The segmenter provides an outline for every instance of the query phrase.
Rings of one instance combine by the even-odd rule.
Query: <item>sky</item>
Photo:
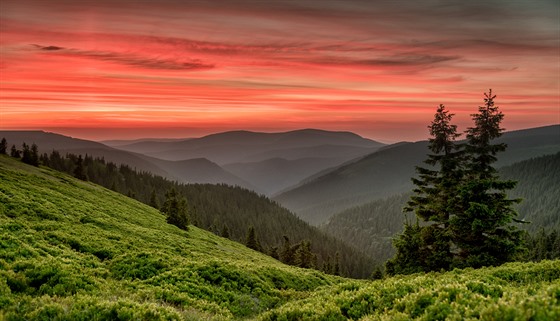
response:
[[[557,0],[510,1],[502,0],[471,1],[443,0],[410,1],[336,0],[227,0],[197,1],[98,0],[94,1],[32,0],[1,0],[0,5],[0,130],[40,129],[93,140],[157,137],[194,137],[229,130],[246,130],[272,132],[309,128],[351,132],[384,142],[425,140],[429,135],[427,127],[440,103],[457,115],[453,118],[461,131],[471,125],[470,115],[483,103],[483,93],[491,88],[497,96],[496,103],[505,115],[503,127],[512,130],[560,123],[560,6]]]

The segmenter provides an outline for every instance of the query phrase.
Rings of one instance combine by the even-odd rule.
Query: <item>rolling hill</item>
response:
[[[149,156],[169,160],[179,160],[197,158],[205,158],[220,165],[225,169],[247,182],[247,186],[252,186],[253,190],[270,196],[298,183],[303,179],[320,171],[342,164],[347,161],[370,153],[384,145],[348,132],[336,132],[308,129],[295,131],[278,133],[264,133],[244,131],[237,131],[220,133],[193,139],[166,141],[157,141],[153,139],[125,144],[121,141],[111,142],[116,148]]]
[[[162,168],[145,159],[139,155],[112,148],[97,142],[74,138],[54,133],[39,131],[0,131],[0,137],[6,138],[9,146],[15,145],[19,150],[24,142],[30,145],[34,143],[38,145],[40,153],[49,153],[53,150],[56,150],[63,154],[67,152],[86,155],[86,153],[95,157],[105,157],[108,161],[112,161],[119,164],[126,164],[137,169],[168,177],[170,174]]]
[[[310,259],[303,264],[308,265],[312,263],[316,268],[333,273],[330,267],[338,260],[338,274],[359,278],[367,278],[372,271],[374,262],[369,257],[338,240],[323,233],[264,196],[243,188],[222,184],[183,184],[146,172],[139,172],[126,165],[118,166],[111,162],[87,156],[83,160],[81,177],[92,182],[121,193],[156,208],[160,208],[166,201],[166,194],[173,189],[186,200],[186,205],[191,222],[198,227],[243,243],[247,241],[247,234],[250,229],[255,230],[257,247],[262,252],[278,257],[288,263],[297,265],[296,252],[305,242],[308,246]],[[61,157],[52,153],[51,157],[41,159],[42,164],[70,175],[76,175],[77,155],[71,154]],[[289,245],[290,251],[286,250]]]
[[[333,132],[309,129],[282,133],[260,133],[241,131],[221,133],[193,139],[145,139],[129,141],[117,140],[104,142],[114,147],[96,142],[78,139],[56,134],[39,131],[0,131],[0,136],[5,137],[11,145],[21,146],[21,142],[36,143],[42,152],[49,152],[55,149],[63,153],[87,154],[96,157],[103,157],[107,160],[180,181],[194,183],[222,183],[244,187],[270,196],[298,183],[303,179],[320,171],[343,163],[353,158],[369,153],[384,145],[347,132]],[[177,156],[169,157],[169,153]]]
[[[125,164],[140,171],[144,171],[186,183],[222,183],[256,189],[253,185],[227,171],[218,165],[206,159],[193,159],[177,161],[163,160],[113,148],[97,142],[79,139],[57,134],[40,131],[0,131],[0,137],[5,137],[10,145],[16,145],[19,149],[24,141],[28,144],[36,143],[41,153],[50,153],[53,149],[62,153],[87,154],[94,157],[102,157],[106,160],[119,164]]]
[[[297,186],[278,195],[274,199],[297,214],[303,219],[313,224],[320,224],[328,219],[332,215],[345,209],[399,193],[403,193],[412,189],[411,177],[415,176],[415,166],[422,164],[428,152],[427,141],[412,143],[401,143],[385,147],[362,158],[305,180]],[[560,151],[560,125],[550,126],[503,133],[505,134],[495,141],[507,143],[508,148],[505,152],[498,155],[499,160],[495,165],[503,166],[527,159]]]
[[[351,280],[327,275],[316,271],[290,267],[241,245],[194,227],[185,232],[165,223],[164,217],[156,210],[139,202],[91,183],[81,181],[49,169],[32,167],[5,156],[0,156],[0,318],[7,320],[303,320],[443,319],[558,319],[560,315],[559,297],[560,261],[545,261],[538,263],[512,263],[501,267],[396,277],[378,281]]]
[[[295,131],[276,133],[267,133],[244,131],[233,131],[214,134],[198,138],[167,142],[155,141],[141,141],[126,145],[119,143],[118,148],[124,150],[168,160],[180,160],[196,158],[206,158],[220,165],[243,162],[255,162],[273,158],[297,159],[311,157],[330,157],[341,158],[341,150],[347,154],[349,159],[368,153],[384,145],[349,132],[337,132],[309,129]]]

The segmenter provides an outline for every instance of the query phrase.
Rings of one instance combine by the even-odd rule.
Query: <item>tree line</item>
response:
[[[323,233],[298,218],[286,209],[265,197],[240,187],[234,187],[223,184],[183,184],[148,172],[138,171],[130,166],[106,161],[103,157],[82,156],[70,153],[62,154],[56,150],[40,154],[36,144],[28,145],[24,143],[21,151],[13,145],[10,154],[33,166],[43,165],[69,174],[79,179],[95,183],[138,200],[160,210],[169,223],[186,230],[191,224],[230,239],[244,244],[253,249],[271,256],[287,264],[307,268],[312,268],[332,274],[363,278],[369,277],[373,268],[373,261],[365,255],[340,241]],[[0,152],[5,154],[8,149],[6,139],[1,139]]]

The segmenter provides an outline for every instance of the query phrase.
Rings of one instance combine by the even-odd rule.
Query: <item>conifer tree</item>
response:
[[[338,276],[342,275],[341,274],[340,267],[340,255],[338,251],[337,251],[335,255],[335,260],[332,274]]]
[[[462,168],[461,163],[463,152],[459,145],[455,143],[455,139],[461,135],[457,133],[457,127],[451,123],[453,115],[440,103],[432,122],[428,127],[431,136],[428,146],[431,153],[425,161],[429,168],[419,166],[415,167],[419,177],[411,179],[416,187],[404,210],[407,212],[414,211],[418,219],[424,222],[422,226],[417,223],[413,225],[406,223],[404,232],[394,242],[397,252],[395,258],[390,261],[388,268],[389,273],[411,273],[422,271],[449,269],[452,261],[451,246],[451,234],[449,222],[451,216],[456,214],[458,210],[456,197],[459,184],[462,177]]]
[[[283,235],[284,241],[283,246],[280,255],[281,261],[286,264],[290,265],[294,265],[295,261],[294,254],[294,249],[291,245],[290,241],[288,237],[284,235],[284,237]]]
[[[221,236],[225,238],[229,238],[230,236],[229,229],[227,225],[225,224],[224,224],[221,232]]]
[[[75,167],[75,168],[73,173],[75,178],[77,178],[81,180],[87,180],[83,164],[83,159],[81,155],[80,154],[76,160]]]
[[[39,161],[38,148],[36,144],[34,142],[31,147],[31,148],[24,142],[22,145],[23,151],[22,162],[33,166],[37,166],[39,165]]]
[[[58,151],[54,150],[53,150],[49,156],[49,167],[59,171],[65,171],[64,160]]]
[[[166,194],[166,199],[160,210],[166,217],[167,222],[176,226],[184,230],[188,230],[189,221],[189,217],[187,203],[185,198],[178,194],[175,188],[171,188]]]
[[[33,143],[30,150],[30,165],[37,166],[39,166],[39,157],[38,146],[34,143]]]
[[[327,256],[323,261],[322,269],[321,270],[325,273],[332,274],[332,269],[331,258],[328,254]]]
[[[11,149],[10,156],[14,158],[21,158],[21,154],[19,150],[17,149],[15,145],[12,145]]]
[[[306,268],[311,268],[312,266],[312,258],[313,260],[311,249],[311,243],[308,241],[302,241],[299,246],[295,253],[295,265],[299,267]]]
[[[319,270],[319,265],[318,261],[319,261],[318,257],[316,253],[312,253],[311,256],[311,268]]]
[[[396,249],[396,253],[394,257],[387,261],[385,265],[387,275],[403,274],[410,274],[424,271],[426,266],[423,241],[421,235],[422,229],[418,223],[418,221],[414,224],[405,221],[403,233],[393,239],[393,244]]]
[[[249,248],[253,249],[258,251],[259,249],[258,243],[254,227],[252,226],[250,226],[247,233],[245,245]]]
[[[154,208],[159,209],[159,202],[156,193],[155,189],[152,189],[151,195],[150,196],[149,205]]]
[[[6,138],[3,137],[0,143],[0,154],[7,154],[7,142]]]
[[[32,160],[31,159],[31,151],[28,145],[24,142],[23,144],[22,142],[22,159],[21,157],[22,162],[27,164],[31,164]]]
[[[460,186],[458,202],[462,209],[451,219],[454,241],[458,248],[458,252],[456,266],[461,267],[467,266],[472,267],[490,266],[497,265],[513,260],[519,252],[523,250],[522,232],[511,224],[517,214],[512,206],[521,200],[508,198],[506,191],[515,187],[516,182],[510,180],[506,181],[500,180],[496,170],[492,165],[497,159],[496,154],[505,150],[507,145],[501,143],[492,145],[492,140],[500,137],[504,129],[500,127],[504,115],[494,103],[495,96],[491,90],[485,96],[484,105],[479,107],[478,113],[471,115],[474,122],[474,127],[468,128],[466,150],[468,157],[464,181]]]
[[[40,155],[39,162],[44,165],[50,167],[52,167],[51,166],[48,154],[46,153],[44,153]]]

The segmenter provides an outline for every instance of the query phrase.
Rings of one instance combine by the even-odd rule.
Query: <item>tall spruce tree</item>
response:
[[[7,142],[6,138],[3,137],[0,143],[0,154],[7,154],[8,145]]]
[[[155,189],[152,189],[151,195],[150,196],[149,205],[154,208],[159,209],[159,203],[157,195]]]
[[[453,240],[457,247],[457,252],[455,265],[459,267],[477,267],[498,265],[514,259],[523,249],[523,242],[522,231],[511,224],[517,214],[512,206],[521,200],[508,198],[506,191],[515,187],[517,182],[500,180],[496,169],[491,165],[497,160],[496,153],[506,150],[506,144],[492,144],[493,140],[501,136],[504,129],[500,127],[504,115],[494,103],[495,96],[490,89],[489,93],[485,93],[484,105],[479,107],[478,113],[471,115],[474,122],[474,127],[468,128],[466,149],[467,155],[466,173],[459,190],[457,201],[461,209],[450,221],[453,234]]]
[[[87,176],[86,176],[84,167],[83,163],[83,159],[81,155],[79,155],[78,158],[76,158],[75,168],[73,172],[74,177],[81,180],[87,180]]]
[[[38,147],[34,142],[31,146],[30,153],[30,164],[34,166],[39,166],[39,156]]]
[[[338,251],[337,251],[335,255],[335,260],[333,268],[333,270],[332,274],[338,276],[342,275],[341,274],[340,267],[340,255]]]
[[[21,157],[22,162],[26,163],[27,164],[31,164],[32,160],[31,159],[31,151],[28,145],[24,142],[22,144],[22,159]]]
[[[248,228],[245,245],[249,248],[259,251],[260,249],[256,234],[255,229],[252,225]]]
[[[431,125],[428,126],[431,137],[428,146],[431,153],[424,162],[430,166],[429,168],[417,166],[418,178],[411,178],[415,186],[414,193],[404,209],[405,213],[414,211],[418,219],[423,221],[423,225],[406,223],[404,233],[399,235],[394,243],[397,253],[394,259],[390,261],[388,268],[389,273],[411,273],[422,271],[449,269],[452,263],[451,242],[452,237],[449,222],[451,216],[456,214],[458,210],[456,197],[459,184],[462,177],[461,160],[463,156],[462,148],[455,141],[458,136],[456,125],[451,124],[453,115],[443,105],[439,105]]]
[[[21,158],[21,152],[17,149],[15,145],[12,145],[11,149],[10,156],[14,158]]]
[[[305,240],[300,243],[300,247],[296,250],[295,255],[295,265],[304,268],[309,268],[314,267],[313,264],[313,254],[311,251],[311,244],[309,241]]]
[[[176,226],[184,230],[188,230],[189,220],[189,216],[187,203],[185,198],[178,193],[175,188],[171,188],[165,195],[165,200],[160,210],[166,217],[167,222]]]
[[[285,235],[283,236],[284,240],[283,245],[280,253],[280,258],[283,263],[290,265],[294,265],[295,263],[295,252],[296,248],[293,248],[295,247],[291,245],[289,238]]]

